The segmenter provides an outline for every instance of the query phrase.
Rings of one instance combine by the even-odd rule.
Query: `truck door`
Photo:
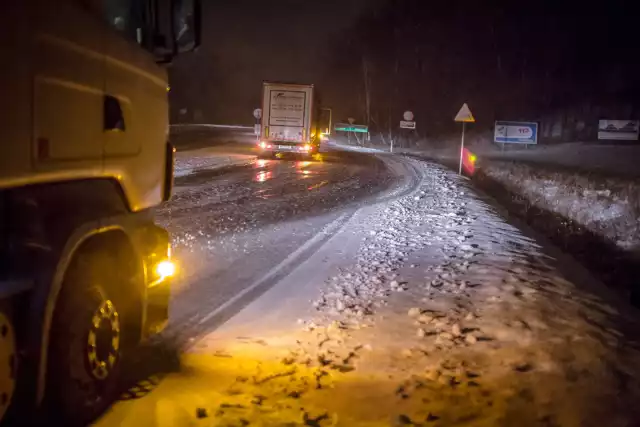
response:
[[[94,167],[102,155],[103,137],[103,93],[105,80],[104,43],[104,32],[99,17],[68,2],[39,1],[34,9],[36,21],[33,45],[33,124],[33,158],[37,169],[51,170],[59,167],[63,161],[66,169]]]
[[[132,0],[102,0],[105,18],[108,24],[117,31],[110,31],[106,37],[106,64],[105,68],[106,76],[105,91],[108,97],[105,107],[105,117],[110,116],[109,124],[105,130],[105,140],[104,151],[105,157],[135,156],[141,151],[140,138],[142,134],[144,125],[145,93],[147,89],[147,76],[138,66],[140,51],[135,45],[142,36],[142,1]]]
[[[154,57],[142,47],[147,43],[143,38],[148,35],[145,26],[148,0],[100,0],[103,4],[105,17],[111,28],[107,28],[105,39],[105,92],[107,96],[105,107],[105,117],[109,117],[104,144],[104,168],[108,173],[130,180],[128,196],[133,210],[154,203],[161,198],[165,177],[168,131],[167,79],[165,70],[157,66]]]

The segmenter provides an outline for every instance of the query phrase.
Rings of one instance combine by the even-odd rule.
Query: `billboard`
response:
[[[537,144],[538,130],[538,124],[534,122],[497,121],[496,120],[494,130],[494,142],[501,143],[532,144]]]
[[[599,120],[598,135],[598,140],[638,140],[639,132],[639,127],[640,121],[634,120]]]

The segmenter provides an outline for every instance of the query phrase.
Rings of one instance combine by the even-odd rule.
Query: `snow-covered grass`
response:
[[[624,177],[640,177],[640,168],[638,168],[638,159],[640,159],[640,145],[617,145],[613,143],[599,143],[601,144],[575,142],[549,145],[530,146],[528,149],[521,146],[506,146],[504,151],[494,144],[486,143],[474,149],[480,156],[489,159],[515,160],[548,167],[557,166],[566,169],[571,169],[590,172],[596,172],[604,175]]]
[[[577,172],[550,170],[544,167],[535,167],[526,163],[491,160],[482,162],[482,170],[484,174],[500,183],[513,193],[521,196],[534,206],[558,214],[583,226],[595,234],[627,251],[640,254],[640,183],[631,179],[606,177]]]

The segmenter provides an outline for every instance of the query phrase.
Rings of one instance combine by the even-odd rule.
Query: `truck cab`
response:
[[[0,351],[10,361],[0,369],[0,418],[9,409],[18,416],[52,410],[70,424],[85,424],[106,408],[116,392],[122,356],[146,338],[162,329],[166,321],[172,266],[168,233],[154,223],[153,208],[170,197],[173,179],[173,149],[168,140],[168,83],[166,67],[175,55],[194,50],[199,44],[199,1],[191,0],[23,0],[3,3],[0,15],[0,54],[4,60],[0,72],[0,85],[5,107],[0,122],[0,322],[7,332]]]

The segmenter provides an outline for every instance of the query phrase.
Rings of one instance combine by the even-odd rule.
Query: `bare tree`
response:
[[[371,120],[371,88],[370,67],[369,63],[364,55],[362,57],[362,65],[363,77],[365,93],[365,114],[366,124],[369,128]]]

